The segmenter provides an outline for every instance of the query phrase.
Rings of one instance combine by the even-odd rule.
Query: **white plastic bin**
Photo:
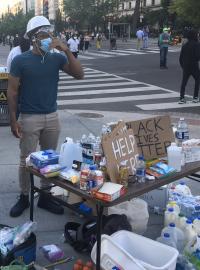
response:
[[[111,270],[116,266],[121,269],[126,270],[145,270],[145,268],[131,256],[123,249],[121,248],[116,244],[114,242],[110,236],[106,235],[102,235],[101,240],[101,269],[106,270]],[[91,253],[91,257],[94,263],[96,263],[96,243],[93,248]]]
[[[113,242],[122,248],[142,265],[148,270],[175,270],[176,266],[176,263],[179,252],[174,248],[163,244],[145,237],[128,231],[118,231],[111,236]]]

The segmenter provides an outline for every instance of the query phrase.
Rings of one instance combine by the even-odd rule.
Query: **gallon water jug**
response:
[[[82,149],[79,144],[75,143],[74,143],[72,138],[66,138],[65,143],[62,144],[61,147],[59,160],[59,164],[64,167],[65,165],[66,169],[71,169],[74,160],[82,162]]]
[[[170,223],[169,225],[162,230],[161,235],[164,235],[166,233],[170,234],[171,238],[176,244],[177,248],[180,251],[178,252],[182,252],[184,247],[185,241],[185,239],[183,231],[176,227],[177,226],[173,223]]]
[[[192,221],[191,220],[187,220],[186,222],[185,231],[184,229],[185,240],[185,244],[187,244],[192,241],[193,241],[194,238],[196,238],[197,234],[193,227]]]
[[[178,219],[178,215],[174,210],[173,208],[170,208],[166,210],[164,216],[164,225],[167,226],[171,223],[175,223],[176,224]]]
[[[169,201],[166,208],[169,209],[169,208],[173,208],[174,210],[177,214],[178,216],[180,212],[180,208],[175,201]]]
[[[190,188],[184,183],[186,182],[181,181],[183,182],[181,182],[175,186],[175,192],[181,195],[192,195],[191,192]]]
[[[171,147],[170,145],[167,149],[168,164],[169,166],[174,168],[175,169],[179,172],[181,171],[182,155],[182,148],[177,146],[176,143],[171,143]]]
[[[193,223],[193,227],[197,234],[198,235],[200,236],[200,217],[199,217],[195,219],[194,219]]]
[[[162,237],[159,237],[155,240],[166,245],[176,248],[176,244],[171,237],[169,233],[163,233],[165,234],[160,236]]]
[[[194,240],[189,241],[186,245],[184,249],[184,252],[186,252],[190,254],[191,254],[198,251],[199,253],[200,247],[200,236],[197,235],[197,236],[192,239]]]
[[[183,231],[184,231],[186,224],[187,219],[184,215],[180,213],[178,216],[177,225],[177,227]]]

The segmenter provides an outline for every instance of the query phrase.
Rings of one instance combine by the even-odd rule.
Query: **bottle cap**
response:
[[[175,223],[171,223],[170,222],[169,227],[175,227]]]
[[[143,155],[139,155],[138,159],[140,160],[144,160],[144,156]]]
[[[181,180],[180,185],[185,185],[185,183],[186,182],[182,181]]]
[[[181,213],[180,212],[178,216],[180,217],[184,217],[184,214]]]
[[[184,121],[185,120],[183,116],[182,118],[181,116],[180,121]]]
[[[192,221],[188,219],[186,221],[187,224],[192,224]]]
[[[76,170],[78,167],[78,165],[76,164],[72,164],[72,168]]]
[[[167,238],[171,237],[170,236],[170,234],[168,233],[164,233],[164,237]]]
[[[173,212],[175,210],[172,208],[168,208],[169,213],[170,212]]]

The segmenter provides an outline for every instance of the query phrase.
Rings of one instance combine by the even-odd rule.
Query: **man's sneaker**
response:
[[[54,200],[53,199],[53,198],[48,196],[45,194],[40,194],[38,201],[37,207],[38,206],[40,208],[44,209],[50,212],[58,215],[62,215],[64,212],[64,210],[62,206]]]
[[[192,102],[195,103],[199,103],[199,99],[200,98],[196,97],[194,98],[193,98]]]
[[[21,215],[24,211],[25,209],[29,208],[30,204],[29,201],[29,197],[28,195],[20,194],[19,199],[15,205],[11,208],[10,212],[10,216],[13,217],[17,217]]]
[[[185,98],[181,98],[178,103],[179,104],[185,104],[186,102]]]

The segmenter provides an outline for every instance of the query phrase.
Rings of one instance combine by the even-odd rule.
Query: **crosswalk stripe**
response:
[[[132,54],[141,55],[146,53],[140,51],[134,50],[129,50],[128,53],[130,54]],[[116,50],[119,52],[125,52],[122,50]]]
[[[114,51],[109,51],[101,50],[102,53],[113,55],[116,55],[125,56],[130,54],[124,50],[123,53],[118,52],[118,50]]]
[[[173,109],[179,108],[181,109],[191,107],[199,107],[200,105],[200,103],[191,103],[193,102],[184,104],[178,104],[178,100],[177,102],[164,103],[154,104],[145,104],[135,105],[138,107],[143,110],[156,110]],[[180,95],[181,94],[177,95],[180,96]]]
[[[99,98],[95,99],[84,99],[62,100],[58,100],[57,103],[59,105],[66,105],[83,104],[87,104],[106,103],[112,103],[126,101],[131,101],[146,100],[153,99],[170,98],[177,97],[180,95],[177,93],[168,93],[166,94],[156,94],[146,95],[134,96],[116,97]]]
[[[99,53],[95,53],[97,52],[93,53],[95,52],[89,52],[87,53],[89,57],[90,55],[93,56],[97,56],[106,57],[104,58],[109,57],[110,57],[110,56]]]
[[[88,59],[86,60],[95,59],[95,57],[83,55],[84,54],[80,54],[79,53],[78,58],[83,59]]]
[[[127,82],[113,83],[109,83],[95,84],[77,85],[67,86],[63,86],[59,87],[60,90],[75,89],[82,88],[80,89],[85,88],[101,87],[106,87],[119,86],[132,85],[136,85],[139,83],[134,81],[133,81],[131,82]],[[141,82],[140,84],[142,84]]]
[[[71,84],[75,84],[93,82],[98,82],[113,81],[121,81],[125,80],[125,79],[118,77],[120,78],[116,77],[112,77],[114,78],[110,78],[106,80],[105,78],[97,79],[90,79],[78,80],[78,81],[75,79],[70,80],[66,81],[62,82],[64,81],[60,81],[58,84],[60,87],[60,85]],[[61,88],[59,87],[59,89],[63,89]],[[123,82],[120,83],[123,84]]]
[[[58,93],[58,97],[76,96],[83,95],[96,95],[101,94],[118,93],[126,93],[130,92],[136,93],[134,92],[151,91],[153,90],[157,91],[161,91],[163,90],[158,87],[151,86],[145,86],[147,87],[142,87],[128,88],[110,89],[91,90],[87,91],[65,92],[60,92]]]
[[[107,73],[103,73],[101,74],[93,74],[85,75],[84,78],[88,78],[101,77],[109,77],[114,76]],[[65,77],[65,79],[62,78],[62,79],[59,80],[67,80],[73,78],[71,77]]]

